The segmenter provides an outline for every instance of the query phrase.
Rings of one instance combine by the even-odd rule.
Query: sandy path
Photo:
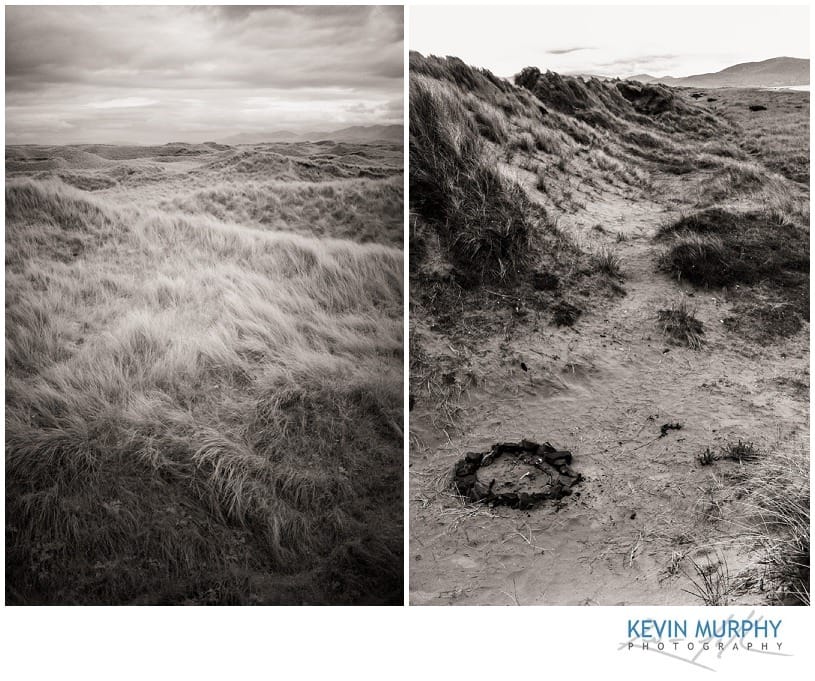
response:
[[[562,219],[560,224],[598,245],[604,242],[620,256],[628,295],[607,301],[584,315],[572,330],[541,324],[539,331],[519,330],[510,340],[488,339],[482,353],[496,359],[485,388],[470,392],[464,401],[457,431],[448,438],[430,425],[429,414],[418,409],[411,414],[410,590],[412,604],[536,604],[563,605],[700,604],[699,600],[682,590],[693,587],[684,571],[693,574],[685,555],[700,561],[711,551],[725,554],[731,577],[755,560],[738,525],[739,476],[746,470],[739,463],[724,461],[702,468],[696,458],[704,449],[740,439],[754,442],[763,451],[808,445],[808,398],[786,388],[785,378],[808,382],[807,326],[797,337],[766,348],[747,344],[721,325],[730,306],[713,292],[695,292],[696,315],[704,324],[707,343],[702,352],[668,345],[656,323],[656,313],[684,295],[679,284],[654,271],[657,249],[649,239],[661,223],[675,215],[657,204],[631,200],[608,191],[587,203],[585,211]],[[576,468],[586,477],[577,496],[530,511],[464,506],[438,482],[465,450],[485,451],[493,442],[517,440],[524,437],[572,450]],[[736,603],[762,603],[761,585],[747,584]],[[658,439],[661,423],[680,422],[684,428]],[[606,233],[589,231],[597,223],[605,225]],[[629,240],[616,243],[616,232],[623,232]],[[530,368],[526,374],[517,367],[520,359]]]

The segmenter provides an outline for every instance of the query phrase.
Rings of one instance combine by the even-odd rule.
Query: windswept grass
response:
[[[533,229],[529,201],[523,189],[498,171],[473,120],[453,93],[427,77],[414,74],[410,83],[410,189],[413,209],[435,228],[448,258],[457,268],[461,279],[473,282],[503,282],[516,278],[528,265]]]
[[[268,180],[221,184],[163,201],[161,207],[167,210],[177,209],[192,215],[210,215],[222,220],[235,221],[245,225],[317,236],[330,236],[350,239],[364,243],[386,243],[401,247],[403,227],[402,177],[395,176],[385,179],[345,179],[322,182]]]
[[[6,187],[6,601],[12,603],[401,603],[402,251],[384,246],[257,229],[212,218],[136,208],[87,194],[59,181],[12,180]]]
[[[780,604],[810,604],[810,463],[808,446],[769,452],[752,464],[748,492],[744,504],[744,512],[749,521],[748,537],[762,552],[762,562],[774,591],[774,600]]]

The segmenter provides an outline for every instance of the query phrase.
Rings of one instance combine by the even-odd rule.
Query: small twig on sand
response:
[[[639,533],[637,540],[631,549],[629,555],[628,567],[632,567],[634,561],[637,555],[637,553],[642,543],[642,533]]]
[[[517,591],[515,578],[513,578],[513,593],[511,594],[505,591],[500,592],[509,598],[511,598],[516,606],[521,606],[517,596]]]
[[[526,544],[533,548],[538,550],[544,553],[546,549],[535,544],[533,535],[531,527],[529,527],[528,523],[525,523],[529,534],[528,538],[521,531],[517,529],[506,538],[503,543],[505,543],[511,538],[516,535],[522,538]]]
[[[484,289],[485,292],[500,297],[507,299],[514,300],[518,300],[520,299],[516,296],[511,296],[492,291],[488,289]]]
[[[636,451],[653,443],[660,439],[660,435],[650,440],[641,445],[630,450],[629,451],[631,452]]]

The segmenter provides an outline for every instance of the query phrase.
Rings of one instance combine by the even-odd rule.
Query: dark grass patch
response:
[[[807,154],[795,153],[790,153],[779,157],[765,161],[765,165],[769,168],[794,181],[808,186],[810,177],[809,164],[809,157]]]
[[[659,269],[700,287],[727,287],[734,300],[733,314],[724,320],[725,327],[758,342],[766,343],[795,334],[802,328],[802,320],[809,319],[809,254],[808,235],[790,222],[772,213],[757,212],[733,213],[718,209],[711,209],[685,218],[660,229],[655,238],[670,243],[657,262]]]
[[[401,463],[383,453],[396,451],[401,434],[391,423],[401,409],[401,386],[346,380],[341,385],[325,386],[317,393],[303,385],[279,386],[258,404],[258,412],[249,425],[250,450],[223,437],[195,441],[190,433],[164,433],[160,423],[133,430],[130,424],[114,417],[91,419],[73,430],[31,429],[23,434],[15,423],[8,442],[6,602],[24,604],[253,604],[311,603],[332,604],[401,602],[401,511],[393,502],[393,490],[401,488]],[[341,565],[343,580],[332,575]],[[289,591],[264,582],[276,581]]]
[[[537,271],[533,273],[533,278],[532,283],[535,290],[544,291],[556,291],[560,285],[560,279],[556,274],[546,271]]]
[[[566,326],[573,326],[582,312],[580,309],[567,301],[561,300],[556,303],[552,308],[552,320],[555,325],[559,327]]]
[[[725,327],[732,331],[738,332],[749,336],[754,340],[762,344],[771,343],[780,339],[791,337],[800,331],[803,326],[803,322],[795,305],[781,302],[754,305],[741,303],[737,304],[734,309],[735,314],[727,317],[723,321]]]
[[[684,300],[670,309],[658,310],[658,320],[662,327],[663,333],[671,339],[674,343],[698,350],[702,347],[703,341],[702,337],[704,333],[702,322],[695,318],[695,310],[691,309]]]
[[[794,284],[804,275],[808,280],[809,258],[808,240],[805,233],[789,223],[760,212],[732,213],[719,209],[711,209],[682,219],[658,230],[656,240],[672,240],[668,249],[659,259],[659,268],[698,286],[719,287],[741,284],[751,285],[764,281],[786,285]]]
[[[535,188],[540,192],[545,194],[547,192],[547,188],[549,179],[545,172],[539,169],[536,173]]]

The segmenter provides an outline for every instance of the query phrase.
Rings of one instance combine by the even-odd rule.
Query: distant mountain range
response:
[[[257,144],[267,142],[296,142],[330,140],[338,142],[362,143],[379,141],[398,142],[403,142],[404,129],[401,124],[388,125],[353,126],[331,131],[309,131],[298,133],[290,131],[278,131],[258,133],[242,133],[218,140],[221,144]]]
[[[668,77],[656,77],[646,74],[631,75],[628,80],[635,80],[645,83],[659,83],[672,86],[706,88],[731,87],[758,88],[808,85],[810,81],[810,59],[779,57],[762,61],[738,64],[714,73],[698,74],[680,78]]]

